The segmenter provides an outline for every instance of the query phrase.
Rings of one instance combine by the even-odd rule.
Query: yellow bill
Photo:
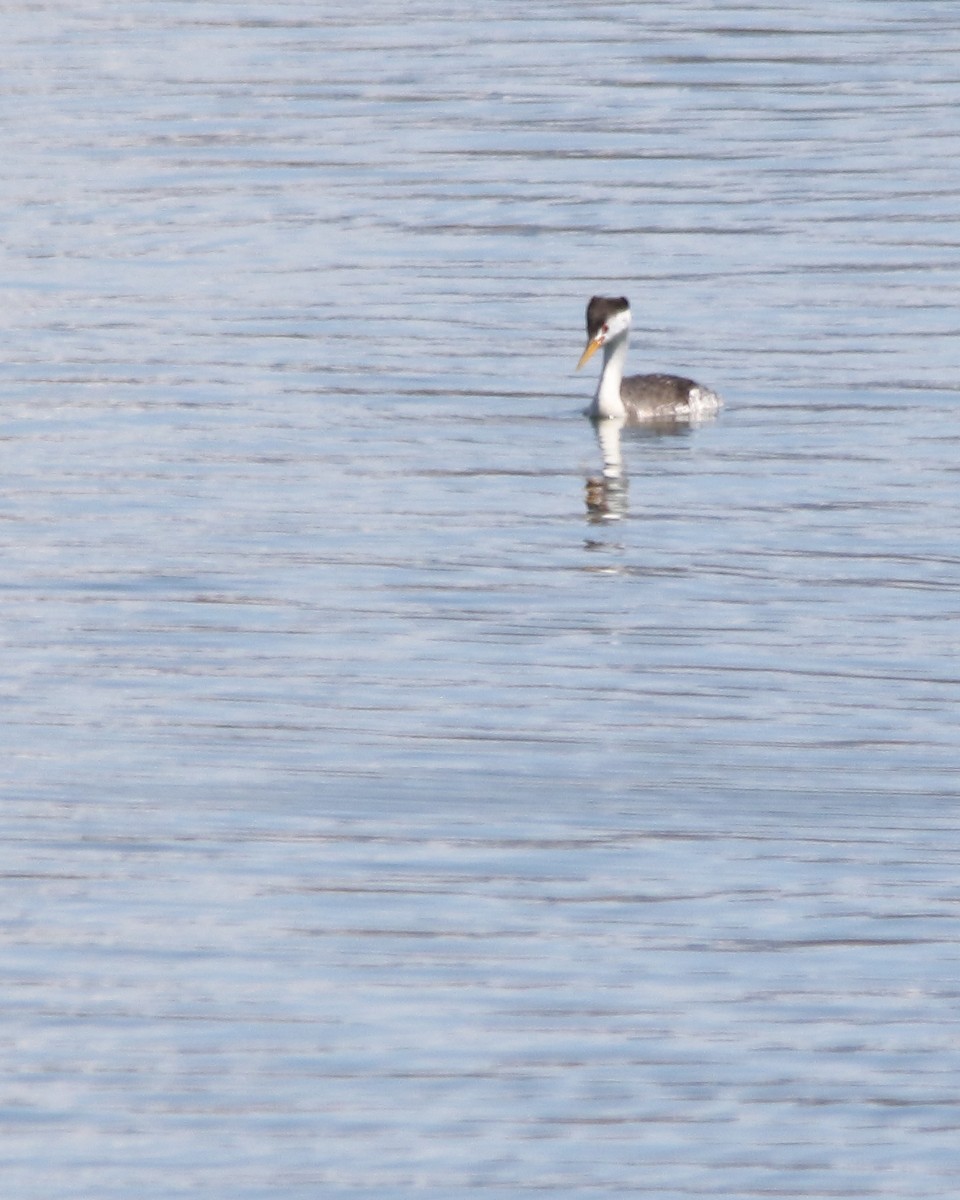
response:
[[[577,370],[583,367],[586,363],[600,347],[603,343],[599,337],[594,337],[588,343],[577,365]]]

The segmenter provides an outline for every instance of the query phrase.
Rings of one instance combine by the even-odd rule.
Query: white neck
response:
[[[596,394],[590,410],[590,416],[602,418],[613,418],[625,416],[626,412],[621,396],[621,384],[624,372],[629,332],[625,330],[609,340],[604,346],[604,362]]]

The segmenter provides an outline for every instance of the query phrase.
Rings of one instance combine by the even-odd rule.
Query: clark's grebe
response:
[[[601,346],[604,351],[604,362],[597,391],[589,411],[592,418],[624,418],[628,421],[639,422],[670,419],[694,421],[717,414],[723,402],[716,393],[688,378],[665,374],[651,374],[623,377],[631,318],[628,298],[595,296],[589,301],[586,311],[587,344],[577,366],[578,371]]]

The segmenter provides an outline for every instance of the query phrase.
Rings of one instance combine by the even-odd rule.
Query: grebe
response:
[[[588,413],[593,418],[624,418],[631,423],[670,419],[694,421],[717,414],[722,404],[720,397],[711,390],[688,378],[667,374],[648,374],[623,377],[631,318],[628,298],[593,296],[586,308],[587,345],[577,365],[578,371],[601,346],[604,351],[604,362],[596,394]]]

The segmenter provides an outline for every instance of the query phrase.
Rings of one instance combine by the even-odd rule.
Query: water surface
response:
[[[6,110],[2,539],[3,739],[0,1158],[7,1187],[24,1200],[57,1197],[565,1196],[946,1198],[954,1194],[958,1162],[958,644],[957,162],[960,32],[940,3],[531,5],[514,7],[172,3],[8,7],[2,60]],[[636,369],[689,371],[726,396],[722,418],[694,430],[624,431],[606,500],[596,505],[604,453],[583,413],[595,376],[575,375],[586,297],[607,290],[632,298]]]

